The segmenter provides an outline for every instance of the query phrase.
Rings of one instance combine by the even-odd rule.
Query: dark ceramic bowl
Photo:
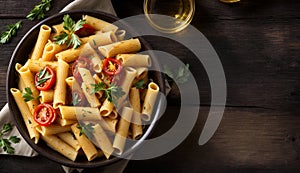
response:
[[[119,20],[118,18],[109,14],[97,11],[68,11],[70,12],[60,13],[44,20],[39,23],[30,30],[27,33],[22,39],[15,49],[11,58],[8,70],[7,77],[7,98],[9,105],[10,111],[14,118],[17,127],[19,131],[22,136],[32,148],[40,154],[50,159],[63,165],[72,167],[81,168],[88,168],[112,166],[123,159],[114,156],[107,160],[103,158],[98,158],[92,161],[87,161],[85,156],[77,158],[74,162],[68,159],[62,155],[48,147],[41,139],[37,145],[31,140],[27,131],[26,127],[16,103],[13,97],[10,92],[10,88],[17,88],[18,86],[17,82],[18,78],[17,74],[15,70],[15,64],[18,63],[24,64],[27,60],[26,58],[30,53],[36,41],[39,32],[39,28],[42,24],[46,24],[50,26],[61,23],[63,19],[64,14],[69,14],[74,21],[80,20],[83,14],[90,15],[111,23],[115,22]],[[147,128],[143,136],[139,141],[124,152],[123,155],[124,156],[131,154],[143,144],[143,140],[147,139],[155,127],[155,123],[151,123]],[[164,80],[162,74],[158,71],[149,72],[150,77],[158,84],[162,93],[165,93],[165,89]],[[125,29],[129,34],[134,32],[134,28],[131,27],[124,23],[120,22],[122,26],[119,26],[119,28]],[[142,46],[142,50],[151,50],[150,46],[143,38],[139,37]],[[154,69],[161,69],[158,63],[154,57],[152,57],[152,66],[154,66]],[[153,119],[158,119],[158,113],[156,112]],[[160,112],[160,106],[155,110]],[[158,102],[162,101],[160,98]]]

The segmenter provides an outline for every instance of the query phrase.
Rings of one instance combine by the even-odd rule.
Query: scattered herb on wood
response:
[[[0,43],[3,44],[8,43],[11,39],[12,37],[16,35],[17,31],[22,27],[22,21],[18,21],[17,23],[13,24],[7,26],[7,30],[1,33],[0,39]]]
[[[51,1],[53,0],[42,0],[41,3],[35,6],[26,17],[27,19],[32,21],[36,19],[43,19],[45,16],[45,12],[49,11],[51,7]]]
[[[12,129],[12,128],[11,124],[7,123],[5,124],[4,124],[0,133],[0,147],[2,147],[2,148],[6,153],[10,154],[14,154],[15,149],[10,145],[13,143],[15,144],[20,142],[20,138],[19,138],[16,136],[11,136],[8,138],[4,138],[4,135],[11,131]]]
[[[180,84],[186,83],[189,80],[190,76],[189,64],[184,65],[186,66],[180,66],[177,71],[178,72],[171,71],[173,70],[169,69],[171,68],[166,65],[163,66],[163,72],[169,77],[168,80],[168,81],[173,82]]]

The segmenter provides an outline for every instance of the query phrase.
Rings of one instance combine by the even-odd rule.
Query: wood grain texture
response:
[[[285,172],[300,172],[300,84],[299,80],[300,68],[299,56],[300,52],[300,1],[294,0],[242,0],[238,3],[229,5],[215,0],[196,0],[196,13],[191,24],[202,32],[216,50],[223,65],[227,82],[227,100],[225,112],[221,123],[217,131],[211,140],[203,146],[198,146],[198,140],[209,111],[211,96],[209,80],[201,63],[191,52],[176,42],[168,39],[150,36],[144,37],[154,49],[169,52],[173,54],[185,63],[189,63],[191,71],[197,82],[201,99],[201,107],[196,124],[191,132],[181,144],[169,153],[157,158],[141,161],[130,161],[124,173],[139,172],[188,172],[192,173],[205,172],[253,172],[257,173],[264,172],[280,173]],[[9,60],[14,49],[23,35],[39,21],[29,21],[24,18],[39,0],[25,1],[21,0],[10,0],[6,1],[0,0],[0,31],[4,31],[6,25],[23,20],[23,27],[9,44],[0,45],[0,95],[5,95],[5,78]],[[26,159],[22,157],[0,155],[0,170],[7,172],[21,172],[25,169],[31,172],[37,172],[41,170],[48,172],[63,172],[59,164],[49,161],[41,156],[34,158]],[[169,105],[164,116],[159,123],[157,129],[153,135],[158,136],[169,130],[176,120],[180,103],[178,91],[174,90],[168,97]],[[139,0],[111,0],[119,17],[123,18],[143,13],[142,6],[143,2]],[[66,1],[53,1],[53,7],[47,16],[57,13],[72,0]],[[0,101],[0,107],[7,102],[3,97]],[[82,172],[97,172],[97,170],[85,170]],[[14,167],[9,163],[14,163]]]

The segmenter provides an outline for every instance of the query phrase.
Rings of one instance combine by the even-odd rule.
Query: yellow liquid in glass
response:
[[[220,0],[221,2],[228,3],[233,3],[241,1],[239,0]]]
[[[192,20],[195,9],[194,1],[192,0],[145,0],[144,3],[144,11],[149,22],[154,28],[162,32],[164,32],[171,33],[180,31],[186,27],[191,21]]]

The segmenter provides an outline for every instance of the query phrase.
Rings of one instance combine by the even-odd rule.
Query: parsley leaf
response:
[[[41,3],[35,6],[26,17],[29,20],[41,19],[44,18],[45,12],[50,10],[51,6],[51,1],[53,0],[42,0]]]
[[[94,125],[91,123],[90,123],[86,125],[84,124],[76,126],[78,127],[76,128],[80,129],[79,137],[80,136],[83,134],[86,134],[84,135],[89,136],[90,133],[93,133],[94,129],[92,126]]]
[[[7,139],[8,138],[3,138],[3,136],[7,133],[12,130],[12,126],[8,123],[4,124],[0,133],[0,148],[1,146],[3,150],[9,154],[14,154],[14,149],[11,145],[11,143],[14,143],[15,144],[20,142],[20,138],[19,138],[16,136],[11,136]]]
[[[81,44],[80,38],[75,34],[75,32],[82,28],[86,21],[83,19],[80,20],[76,22],[67,14],[68,15],[64,15],[63,20],[63,26],[66,31],[68,31],[68,33],[66,32],[62,32],[58,35],[54,37],[54,43],[61,45],[62,44],[66,43],[68,47],[71,45],[72,45],[74,49],[78,48]]]
[[[32,92],[30,88],[31,87],[26,87],[23,93],[22,92],[22,97],[23,97],[25,102],[27,102],[35,99],[34,98],[34,97]]]
[[[42,71],[41,69],[38,75],[38,78],[36,86],[40,86],[42,84],[47,81],[47,80],[52,78],[52,75],[50,74],[49,73],[45,67]]]
[[[39,96],[36,98],[34,98],[33,94],[30,88],[31,87],[26,87],[23,92],[22,94],[22,98],[23,97],[25,102],[26,102],[36,99],[36,100],[40,99],[41,96]]]
[[[69,35],[65,32],[61,32],[60,34],[54,37],[54,39],[56,42],[54,43],[61,45],[67,42],[69,38]]]
[[[144,89],[145,88],[144,83],[145,85],[145,81],[146,80],[143,79],[139,80],[139,81],[135,83],[135,87],[138,89]]]
[[[189,64],[184,65],[186,66],[180,66],[178,69],[177,73],[171,70],[169,67],[165,65],[163,69],[163,72],[169,77],[169,81],[174,81],[179,84],[181,84],[185,83],[189,80],[190,74],[189,68]]]
[[[90,94],[93,94],[97,92],[102,90],[106,90],[106,84],[103,82],[101,82],[97,84],[91,84],[93,87],[90,92]]]
[[[12,36],[15,36],[17,32],[17,30],[19,30],[22,26],[22,21],[18,21],[17,23],[9,25],[7,27],[8,30],[5,31],[1,33],[0,38],[0,43],[3,44],[7,43],[11,40]]]
[[[72,105],[75,106],[79,105],[81,103],[81,99],[78,94],[79,93],[73,92],[72,93]]]
[[[125,95],[125,92],[122,90],[123,89],[115,84],[111,84],[110,87],[107,88],[105,83],[103,82],[101,82],[97,84],[91,84],[93,87],[90,92],[90,94],[92,94],[102,90],[103,91],[105,91],[105,95],[108,100],[109,101],[113,103],[117,106],[117,99]]]
[[[81,42],[78,36],[74,33],[72,33],[71,36],[71,38],[67,45],[69,47],[71,45],[73,45],[73,49],[74,47],[75,49],[79,47],[81,44]]]

